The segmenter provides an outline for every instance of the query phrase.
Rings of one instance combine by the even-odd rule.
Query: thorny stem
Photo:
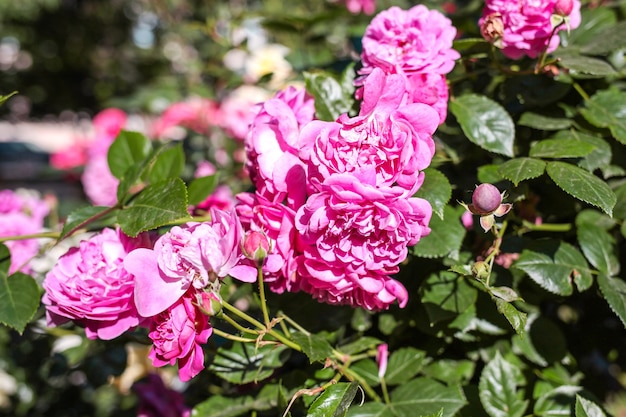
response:
[[[541,54],[540,58],[537,62],[534,73],[538,74],[545,65],[545,60],[547,55],[547,51],[549,47],[551,39],[556,35],[557,29],[563,25],[565,21],[564,20],[554,27],[546,45],[544,49]]]

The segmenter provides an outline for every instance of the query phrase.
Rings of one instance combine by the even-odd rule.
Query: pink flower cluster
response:
[[[0,190],[0,237],[26,235],[35,234],[41,232],[44,224],[44,220],[51,209],[44,200],[40,200],[37,196],[25,190],[16,191],[10,190]],[[39,247],[37,239],[24,239],[22,240],[12,240],[5,242],[11,254],[11,264],[9,270],[9,274],[16,272],[30,273],[29,260],[38,253]]]
[[[579,26],[581,20],[579,0],[486,0],[482,15],[479,23],[483,37],[501,49],[504,55],[512,59],[518,59],[524,56],[535,58],[545,51],[549,53],[554,51],[559,45],[558,31],[573,29]]]
[[[250,282],[256,280],[256,268],[242,255],[243,229],[236,214],[213,209],[211,213],[212,221],[204,223],[191,223],[174,227],[155,241],[147,234],[131,240],[121,232],[107,229],[85,240],[62,256],[45,278],[43,303],[46,307],[48,325],[56,326],[71,320],[85,327],[88,338],[112,339],[137,326],[150,327],[149,336],[154,343],[149,356],[156,367],[178,364],[180,380],[187,381],[204,369],[204,357],[202,345],[206,343],[212,332],[207,314],[212,300],[219,300],[220,279],[228,275]]]
[[[429,10],[425,5],[417,5],[406,11],[394,6],[376,15],[366,30],[362,42],[362,68],[358,71],[363,77],[371,74],[375,68],[381,68],[385,74],[399,74],[403,76],[409,101],[431,105],[438,111],[440,123],[444,123],[447,112],[448,90],[445,75],[454,68],[455,62],[461,55],[451,47],[456,34],[456,30],[449,19],[436,10]],[[357,84],[362,84],[362,78]]]
[[[262,105],[245,142],[248,158],[247,167],[257,192],[239,194],[240,205],[236,208],[248,228],[265,233],[271,242],[263,273],[273,292],[305,291],[318,300],[334,304],[348,304],[372,310],[384,309],[396,301],[403,307],[409,298],[406,289],[391,277],[407,257],[407,247],[415,244],[430,231],[428,225],[432,211],[428,202],[413,196],[423,181],[423,170],[429,165],[434,153],[433,133],[439,124],[439,115],[430,105],[411,102],[404,77],[398,73],[387,74],[375,67],[363,83],[361,110],[355,118],[343,113],[336,121],[313,120],[314,102],[304,91],[290,88],[279,93]]]

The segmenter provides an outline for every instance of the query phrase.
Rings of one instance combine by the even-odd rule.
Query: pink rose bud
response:
[[[386,373],[388,357],[388,344],[380,344],[377,349],[376,361],[379,367],[378,374],[379,379],[382,379]]]
[[[554,14],[556,14],[562,16],[569,16],[571,13],[573,9],[574,5],[574,0],[557,0],[556,5],[555,3]]]
[[[476,187],[472,197],[472,204],[473,208],[477,214],[490,214],[498,209],[502,202],[502,196],[498,188],[490,184],[486,183]]]
[[[266,258],[269,251],[270,247],[269,241],[264,233],[255,231],[252,231],[247,233],[244,239],[243,248],[244,255],[248,258],[254,261],[261,262]]]
[[[504,31],[504,25],[502,19],[502,15],[499,13],[493,13],[487,16],[486,16],[480,27],[481,33],[484,39],[493,44],[497,47],[501,47],[501,41]]]
[[[202,313],[210,317],[219,315],[222,309],[221,297],[217,294],[212,292],[207,292],[203,291],[196,294],[196,299],[198,306]]]

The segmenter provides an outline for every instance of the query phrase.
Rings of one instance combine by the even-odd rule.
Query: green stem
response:
[[[281,311],[280,311],[278,316],[290,324],[294,327],[299,331],[308,336],[310,333],[296,322]]]
[[[495,224],[492,228],[492,232],[496,237],[493,244],[490,252],[484,262],[489,262],[489,274],[485,281],[485,286],[489,287],[490,283],[490,279],[491,273],[496,255],[500,253],[500,247],[502,243],[503,237],[508,224],[508,223],[505,219],[502,224],[499,230]]]
[[[261,308],[263,316],[266,329],[270,329],[271,325],[268,312],[264,287],[263,276],[262,266],[257,264],[258,275],[258,279],[259,293]]]
[[[587,101],[591,98],[589,96],[584,90],[577,82],[573,82],[573,86],[575,89],[581,96],[585,101]]]
[[[256,339],[251,339],[232,335],[221,330],[216,328],[212,328],[213,333],[217,335],[230,340],[237,341],[245,343],[256,343]]]
[[[548,223],[544,224],[535,224],[525,220],[523,220],[522,223],[523,227],[529,231],[535,231],[558,232],[566,232],[571,230],[572,225],[567,223],[555,224]]]
[[[100,219],[104,217],[110,213],[120,208],[119,202],[117,205],[108,208],[99,213],[96,214],[88,218],[81,222],[66,233],[64,237],[61,240],[65,239],[71,236],[77,231],[91,223]]]
[[[14,236],[0,237],[0,243],[7,241],[20,240],[32,239],[43,238],[52,238],[54,239],[60,236],[59,232],[43,232],[41,233],[32,234],[24,235],[18,235]]]
[[[355,373],[347,367],[342,365],[337,364],[337,369],[349,380],[358,382],[366,393],[376,402],[381,402],[381,398],[363,378],[359,375]]]
[[[540,58],[536,64],[534,73],[537,74],[543,69],[545,65],[546,65],[545,60],[547,56],[547,50],[549,46],[550,42],[550,41],[556,34],[558,28],[564,24],[563,20],[562,22],[555,26],[552,31],[551,36],[548,38],[549,40],[546,45],[546,46],[542,52]]]
[[[387,405],[390,405],[391,403],[386,383],[384,376],[381,379],[380,377],[381,386],[384,400]]]
[[[257,331],[244,327],[241,325],[236,321],[227,315],[223,313],[217,318],[225,319],[224,320],[226,321],[234,327],[244,333],[253,334],[258,336],[259,335],[259,331]]]

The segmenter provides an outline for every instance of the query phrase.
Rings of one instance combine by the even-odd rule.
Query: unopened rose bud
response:
[[[562,16],[569,16],[571,13],[573,9],[574,5],[574,0],[557,0],[556,5],[555,3],[554,14],[556,14]]]
[[[203,291],[196,295],[196,299],[199,307],[202,312],[206,315],[211,317],[219,315],[221,313],[222,307],[221,297],[217,293]]]
[[[492,213],[498,209],[502,202],[502,195],[496,186],[486,183],[476,187],[472,197],[472,204],[473,208],[477,214],[485,215]]]
[[[499,13],[493,13],[485,17],[482,23],[480,28],[483,38],[497,47],[501,47],[502,39],[504,32],[504,25],[502,19],[502,15]]]
[[[270,249],[270,244],[265,234],[261,232],[253,231],[247,233],[244,239],[243,248],[244,255],[248,258],[254,261],[258,262],[262,262],[266,258],[268,253]]]
[[[377,348],[376,361],[378,364],[378,374],[379,380],[383,378],[386,372],[388,360],[388,344],[380,344]]]

